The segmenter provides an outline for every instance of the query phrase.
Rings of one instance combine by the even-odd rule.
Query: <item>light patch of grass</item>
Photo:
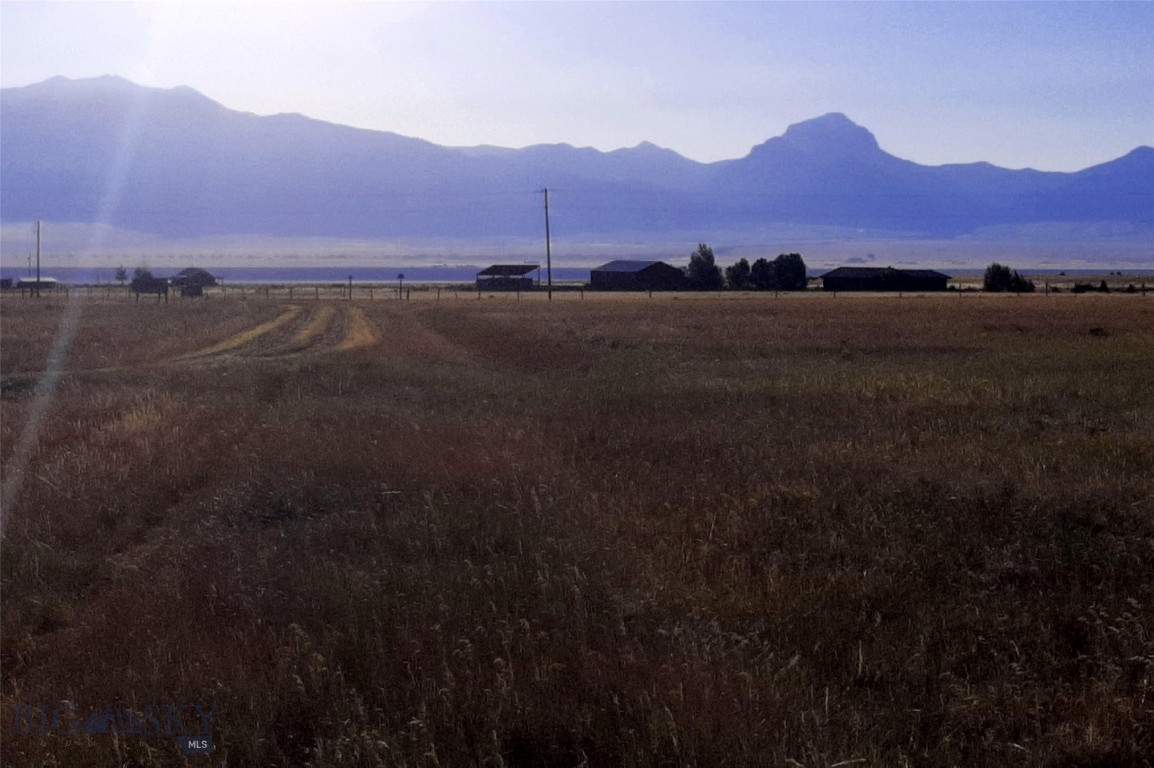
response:
[[[325,304],[312,313],[308,321],[292,338],[293,343],[299,345],[307,344],[326,330],[331,322],[335,314],[335,308],[330,304]]]
[[[249,344],[279,328],[294,319],[302,311],[300,306],[290,306],[276,318],[236,334],[222,341],[202,349],[191,352],[178,356],[176,360],[189,360],[232,351]]]
[[[345,337],[339,345],[339,349],[344,350],[356,349],[376,344],[379,339],[379,335],[376,329],[368,319],[363,309],[358,306],[353,306],[348,309],[347,329]]]

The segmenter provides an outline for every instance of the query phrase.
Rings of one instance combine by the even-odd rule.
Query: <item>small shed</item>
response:
[[[22,277],[17,280],[16,287],[22,290],[28,289],[45,291],[54,290],[58,285],[57,279],[50,277]]]
[[[897,269],[890,267],[839,267],[821,276],[824,291],[925,292],[933,292],[946,291],[950,276],[933,270],[909,269]]]
[[[684,290],[687,286],[686,277],[682,270],[660,261],[630,260],[614,260],[591,270],[590,287],[594,290],[614,290],[637,291],[660,290]]]
[[[512,291],[531,290],[535,281],[528,274],[541,268],[539,264],[498,264],[492,265],[477,273],[476,280],[476,287],[478,291],[487,290]]]

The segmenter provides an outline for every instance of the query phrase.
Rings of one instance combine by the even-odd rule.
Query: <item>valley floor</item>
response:
[[[3,469],[1,754],[4,765],[180,764],[179,731],[212,736],[211,765],[706,765],[1148,765],[1154,750],[1154,295],[925,296],[613,295],[452,296],[343,301],[305,292],[139,303],[73,291],[70,296],[0,298],[0,465]]]

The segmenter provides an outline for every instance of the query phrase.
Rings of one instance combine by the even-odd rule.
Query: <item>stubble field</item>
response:
[[[162,305],[81,297],[0,300],[4,509],[2,553],[2,762],[6,765],[562,766],[1149,765],[1154,751],[1154,299],[1140,295],[1026,296],[565,296],[355,301],[215,298]],[[29,726],[39,705],[76,713],[174,702],[212,706],[213,755],[183,757],[173,738],[155,734],[68,733]]]

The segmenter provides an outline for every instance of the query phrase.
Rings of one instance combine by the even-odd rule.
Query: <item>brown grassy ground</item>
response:
[[[69,701],[79,710],[183,701],[214,705],[215,754],[187,762],[241,765],[805,765],[1149,765],[1154,746],[1154,298],[1137,296],[687,297],[432,298],[413,301],[214,300],[163,305],[92,301],[76,305],[71,321],[64,299],[0,301],[4,484],[20,483],[3,525],[2,758],[5,765],[181,764],[169,737],[16,733],[15,707]],[[37,417],[38,383],[60,328],[75,328],[50,405]],[[23,458],[20,434],[38,418],[39,430]]]

